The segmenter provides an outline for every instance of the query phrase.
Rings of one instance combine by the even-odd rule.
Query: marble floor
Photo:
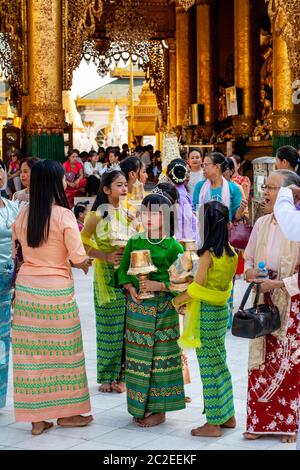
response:
[[[30,432],[31,427],[29,423],[15,423],[13,411],[12,378],[12,372],[11,367],[7,404],[6,408],[0,410],[0,449],[34,449],[111,450],[124,450],[135,449],[158,450],[254,450],[258,449],[279,450],[283,449],[294,450],[296,444],[281,444],[277,437],[268,437],[255,441],[247,441],[242,436],[245,426],[246,396],[247,388],[247,358],[248,340],[234,338],[229,331],[226,340],[228,355],[228,362],[233,378],[236,415],[238,426],[233,430],[225,430],[221,438],[199,438],[191,436],[190,430],[204,422],[201,388],[197,361],[194,352],[189,353],[189,361],[192,383],[186,387],[186,394],[192,398],[192,403],[188,404],[185,410],[168,413],[167,422],[157,427],[146,429],[141,429],[136,426],[127,412],[125,394],[100,394],[97,390],[96,376],[95,335],[95,324],[92,295],[92,271],[86,276],[77,270],[74,274],[77,298],[80,310],[87,366],[94,419],[91,425],[85,428],[62,428],[56,427],[40,436],[33,437]],[[245,289],[244,281],[238,279],[235,290],[235,306],[239,303]]]

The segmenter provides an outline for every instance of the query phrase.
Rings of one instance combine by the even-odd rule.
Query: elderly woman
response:
[[[11,307],[12,289],[14,266],[12,256],[12,225],[18,213],[18,206],[16,202],[13,202],[1,196],[1,191],[6,188],[6,173],[4,165],[0,164],[0,169],[0,408],[4,407],[6,402],[8,371],[10,340]]]
[[[279,170],[272,173],[268,178],[266,184],[263,188],[264,192],[265,206],[268,214],[258,219],[254,227],[245,252],[245,274],[248,281],[254,280],[261,283],[261,289],[262,293],[270,292],[274,304],[279,308],[281,319],[281,325],[280,329],[269,335],[252,340],[250,345],[248,383],[247,424],[247,431],[243,436],[248,439],[256,439],[269,434],[278,435],[284,443],[295,442],[298,425],[298,413],[300,393],[300,363],[299,359],[300,321],[299,309],[300,301],[300,291],[298,285],[299,243],[290,241],[284,236],[274,216],[273,210],[280,187],[284,187],[294,184],[300,186],[300,178],[294,173],[287,170]],[[260,261],[264,261],[269,271],[270,279],[257,280],[257,266]]]

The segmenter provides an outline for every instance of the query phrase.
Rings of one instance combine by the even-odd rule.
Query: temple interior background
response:
[[[300,7],[298,1],[264,0],[127,0],[60,0],[4,1],[0,0],[0,37],[0,103],[1,153],[4,160],[10,147],[20,148],[25,155],[31,155],[63,161],[68,147],[81,146],[80,150],[89,150],[100,145],[120,145],[128,141],[130,148],[150,143],[161,150],[164,134],[174,132],[182,146],[203,146],[203,152],[212,145],[226,154],[238,153],[248,162],[259,156],[271,156],[279,146],[289,144],[299,147],[300,141],[300,126],[297,82],[299,65],[297,58],[299,36],[296,18]],[[73,74],[82,62],[92,65],[101,78],[106,77],[103,85],[82,96],[72,94]],[[89,81],[89,73],[79,79]]]

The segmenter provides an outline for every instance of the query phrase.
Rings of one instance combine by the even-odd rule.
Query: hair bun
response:
[[[187,167],[184,165],[180,163],[176,164],[175,164],[173,168],[170,171],[168,176],[172,181],[172,182],[176,184],[185,182],[187,171]]]

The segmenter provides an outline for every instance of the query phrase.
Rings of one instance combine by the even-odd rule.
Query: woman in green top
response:
[[[231,376],[226,363],[225,337],[228,318],[228,307],[227,303],[232,289],[232,279],[236,270],[238,257],[228,242],[228,235],[229,213],[228,208],[219,202],[212,201],[204,205],[204,243],[198,254],[200,258],[195,280],[189,287],[187,291],[174,299],[174,305],[180,311],[182,305],[188,304],[188,311],[183,333],[179,343],[182,348],[196,348],[203,388],[204,402],[204,410],[207,420],[206,424],[192,431],[192,435],[199,436],[220,437],[222,427],[232,428],[236,426],[234,415],[234,409]]]
[[[121,205],[120,201],[127,196],[127,182],[125,176],[121,171],[107,171],[102,177],[101,186],[91,212],[87,213],[81,235],[87,254],[94,259],[94,300],[96,315],[97,353],[97,381],[101,384],[99,391],[105,393],[114,391],[121,393],[125,391],[124,377],[123,354],[126,301],[123,291],[115,285],[115,266],[119,264],[123,253],[112,243],[112,238],[118,233],[120,238],[127,239],[129,222],[126,212]]]
[[[125,287],[129,294],[127,309],[126,330],[125,342],[126,346],[126,379],[128,411],[135,419],[136,424],[142,427],[149,427],[157,425],[165,421],[165,412],[179,410],[185,408],[185,401],[180,348],[177,343],[179,336],[179,321],[178,316],[171,302],[173,297],[169,290],[169,279],[168,270],[183,250],[182,246],[173,238],[174,230],[174,214],[171,200],[163,192],[149,195],[143,200],[141,216],[145,232],[134,236],[129,241],[126,247],[119,270],[119,283]],[[130,264],[130,258],[131,252],[137,250],[150,250],[152,261],[158,270],[150,274],[148,281],[143,281],[140,287],[136,277],[127,274]],[[154,293],[154,297],[141,301],[137,292],[138,287]]]

